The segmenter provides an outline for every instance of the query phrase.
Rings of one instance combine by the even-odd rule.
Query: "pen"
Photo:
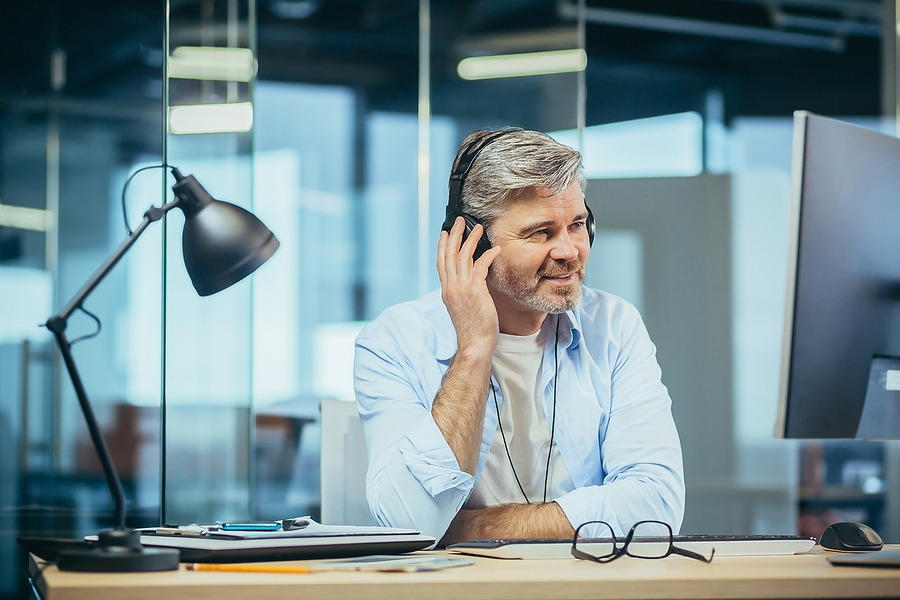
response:
[[[310,568],[299,566],[273,566],[259,565],[237,564],[216,564],[194,563],[186,565],[188,570],[203,571],[238,572],[282,573],[311,573]]]

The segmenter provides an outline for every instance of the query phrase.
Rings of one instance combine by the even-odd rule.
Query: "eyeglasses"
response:
[[[713,560],[715,549],[708,559],[698,553],[675,546],[673,542],[673,532],[669,525],[660,521],[646,520],[635,523],[622,541],[616,537],[611,526],[603,521],[591,521],[583,523],[576,529],[572,544],[571,553],[575,558],[602,563],[607,563],[626,555],[637,558],[658,559],[675,554],[699,560],[709,564]],[[579,538],[580,531],[587,525],[598,525],[600,536],[591,538]]]

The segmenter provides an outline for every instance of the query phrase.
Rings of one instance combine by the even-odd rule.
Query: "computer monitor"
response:
[[[791,219],[786,315],[778,418],[775,433],[777,437],[808,439],[900,439],[900,138],[805,112],[794,114]]]

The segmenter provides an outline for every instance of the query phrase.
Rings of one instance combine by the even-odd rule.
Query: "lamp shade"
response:
[[[279,242],[272,232],[254,215],[241,207],[212,198],[193,176],[182,176],[176,169],[172,169],[177,181],[173,189],[185,216],[182,244],[185,266],[194,287],[200,296],[209,296],[227,288],[251,274],[271,257],[279,246]]]

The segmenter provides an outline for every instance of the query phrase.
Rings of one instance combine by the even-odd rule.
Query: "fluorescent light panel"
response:
[[[253,120],[253,107],[250,102],[238,103],[191,105],[176,106],[169,109],[169,129],[172,134],[191,134],[241,132],[247,132],[252,128]]]
[[[44,232],[49,231],[52,225],[52,214],[46,210],[0,204],[0,226],[5,227],[37,231]]]
[[[168,71],[168,78],[249,82],[256,73],[256,62],[251,50],[243,48],[209,47],[185,47],[177,47],[169,58]]]
[[[468,80],[541,75],[581,71],[585,69],[587,64],[587,56],[584,50],[580,49],[550,51],[514,54],[472,57],[464,59],[458,64],[457,71],[461,78]]]

